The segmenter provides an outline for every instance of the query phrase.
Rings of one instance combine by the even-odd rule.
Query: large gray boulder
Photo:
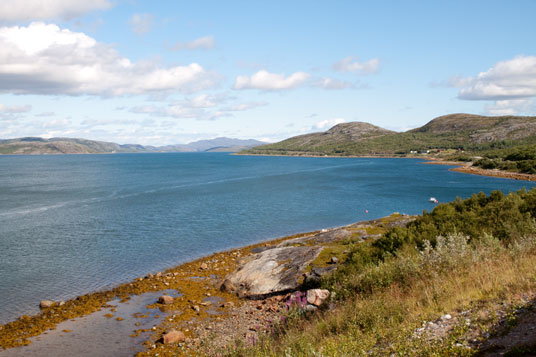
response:
[[[287,246],[268,249],[256,254],[236,271],[228,276],[222,285],[221,289],[235,293],[242,297],[259,298],[294,290],[300,287],[303,282],[304,274],[307,267],[318,255],[323,247],[297,246]]]

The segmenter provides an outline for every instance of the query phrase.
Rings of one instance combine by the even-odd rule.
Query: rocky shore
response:
[[[156,274],[150,274],[110,290],[92,293],[64,302],[42,301],[42,312],[35,316],[24,316],[0,327],[0,347],[4,349],[15,348],[24,354],[24,346],[31,343],[38,344],[39,340],[34,337],[55,329],[58,324],[105,309],[112,311],[101,318],[113,319],[120,324],[132,323],[132,337],[139,337],[143,332],[150,335],[143,344],[145,349],[140,355],[189,355],[194,351],[203,351],[210,354],[232,343],[250,343],[259,339],[261,334],[274,329],[289,309],[297,307],[311,313],[329,305],[329,291],[314,288],[320,277],[331,272],[349,256],[348,245],[378,237],[390,227],[406,224],[414,218],[406,215],[394,214],[380,219],[352,224],[348,226],[295,235],[211,255]],[[127,316],[115,316],[116,306],[110,304],[114,299],[120,303],[128,302],[131,298],[149,292],[162,295],[150,304],[139,307],[140,312]],[[150,328],[139,328],[144,315],[143,310],[157,308],[164,317],[161,323]]]

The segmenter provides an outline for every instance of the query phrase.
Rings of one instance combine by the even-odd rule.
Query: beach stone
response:
[[[55,302],[50,300],[42,300],[40,303],[40,308],[49,308],[53,306],[54,306]]]
[[[159,297],[158,302],[165,305],[172,304],[174,302],[174,298],[170,296],[166,295],[164,295]]]
[[[206,263],[202,263],[200,266],[201,271],[202,270],[206,270],[208,269],[208,265]]]
[[[163,342],[164,344],[168,344],[180,342],[183,342],[186,338],[185,334],[183,332],[175,330],[171,330],[163,335]]]
[[[162,277],[162,273],[160,272],[159,272],[155,274],[156,279],[157,278],[161,278]]]
[[[307,302],[312,305],[319,306],[321,306],[329,296],[330,294],[329,290],[323,289],[311,289],[307,291]]]
[[[222,290],[235,293],[239,296],[251,298],[258,298],[269,295],[295,290],[301,285],[306,267],[316,258],[322,249],[321,247],[299,246],[292,246],[288,247],[279,247],[266,250],[254,255],[251,260],[241,266],[234,272],[228,275],[221,286]]]

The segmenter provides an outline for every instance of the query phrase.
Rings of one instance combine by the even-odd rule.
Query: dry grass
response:
[[[291,321],[279,336],[270,336],[254,346],[234,349],[231,355],[307,356],[404,355],[472,355],[474,351],[458,343],[466,340],[467,327],[465,323],[455,324],[448,334],[439,339],[417,338],[414,333],[424,322],[434,320],[446,313],[456,314],[465,310],[471,310],[479,322],[477,328],[483,334],[495,321],[493,310],[497,303],[515,303],[516,295],[536,291],[536,241],[533,237],[523,238],[509,246],[504,246],[492,237],[486,236],[472,245],[464,235],[453,235],[445,239],[440,237],[436,248],[426,247],[423,252],[407,249],[396,257],[391,257],[378,264],[371,264],[352,276],[347,276],[346,284],[354,288],[364,284],[360,294],[349,295],[337,302],[335,307],[308,319],[298,318]],[[487,312],[478,320],[477,314],[483,311]]]

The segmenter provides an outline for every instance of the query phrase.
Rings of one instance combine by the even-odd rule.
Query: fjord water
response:
[[[24,314],[36,313],[41,299],[61,300],[114,285],[213,252],[293,233],[331,227],[383,216],[396,212],[418,214],[434,206],[427,200],[432,196],[441,201],[452,201],[456,196],[465,197],[480,191],[488,193],[498,188],[506,192],[534,186],[528,182],[462,174],[448,171],[448,166],[423,165],[421,160],[403,159],[262,157],[209,154],[158,154],[73,155],[51,156],[0,156],[0,322],[6,322]]]

